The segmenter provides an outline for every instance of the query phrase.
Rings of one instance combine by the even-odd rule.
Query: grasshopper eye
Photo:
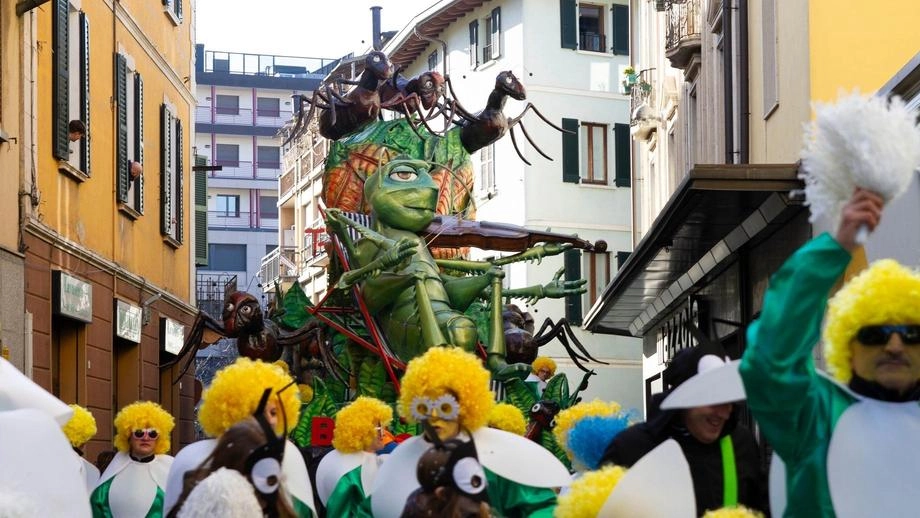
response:
[[[389,179],[399,182],[410,182],[414,181],[418,178],[418,174],[414,170],[410,169],[399,168],[392,171],[389,175]]]

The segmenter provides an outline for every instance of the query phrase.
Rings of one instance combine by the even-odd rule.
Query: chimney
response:
[[[372,11],[372,46],[375,51],[379,51],[382,47],[381,42],[381,14],[382,7],[378,6],[374,6],[369,9]]]

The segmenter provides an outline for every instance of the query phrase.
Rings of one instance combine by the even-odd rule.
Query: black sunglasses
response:
[[[156,429],[139,429],[133,431],[133,436],[139,439],[143,438],[145,435],[151,439],[155,439],[158,437],[158,433]]]
[[[894,333],[899,334],[903,343],[909,345],[916,345],[920,344],[920,325],[913,324],[911,325],[885,325],[867,326],[860,328],[856,335],[856,339],[864,345],[886,345]]]

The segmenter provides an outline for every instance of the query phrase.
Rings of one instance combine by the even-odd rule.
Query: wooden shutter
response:
[[[478,33],[479,25],[479,20],[473,20],[469,25],[469,43],[470,67],[475,68],[479,64],[478,53],[478,45],[479,37]]]
[[[490,37],[491,53],[491,58],[495,59],[501,56],[501,7],[495,7],[491,13],[491,32]]]
[[[612,19],[612,28],[613,32],[612,39],[613,44],[612,49],[613,54],[618,55],[628,55],[629,51],[629,7],[624,5],[615,4],[611,7]]]
[[[581,251],[576,249],[569,249],[564,252],[564,266],[565,270],[564,277],[564,281],[576,281],[581,279]],[[582,322],[582,294],[574,294],[565,296],[565,315],[570,324],[580,326]]]
[[[181,22],[183,18],[183,9],[182,0],[172,0],[175,2],[174,7],[175,11],[174,11],[177,17]]]
[[[578,44],[577,25],[577,9],[575,0],[560,0],[561,42],[562,48],[577,49]]]
[[[619,251],[616,253],[617,261],[617,270],[620,270],[626,262],[630,256],[632,252],[624,251]]]
[[[195,265],[199,267],[208,265],[207,221],[207,171],[202,171],[198,170],[194,171],[195,207],[194,233],[195,237]],[[206,166],[206,158],[200,155],[195,157],[195,166]]]
[[[134,86],[135,90],[134,101],[134,160],[143,165],[144,161],[143,151],[144,122],[143,81],[140,73],[135,73],[135,77]],[[145,181],[143,173],[135,181],[135,209],[142,214],[144,213],[144,185]]]
[[[172,115],[167,106],[163,104],[160,111],[161,133],[161,176],[160,181],[161,233],[164,235],[169,235],[171,231],[172,209],[171,192],[172,188],[172,168],[171,164],[172,142]]]
[[[629,124],[617,123],[614,125],[615,165],[615,185],[619,187],[629,187],[631,184],[631,163],[630,158],[631,146],[630,131]]]
[[[54,11],[52,29],[53,72],[52,81],[52,130],[53,154],[57,159],[69,160],[69,140],[68,136],[69,114],[69,33],[68,29],[69,19],[69,0],[54,0]]]
[[[184,242],[184,165],[183,161],[184,157],[184,146],[183,127],[180,119],[175,118],[175,149],[174,153],[175,161],[175,190],[174,195],[176,227],[175,230],[175,239],[180,243]]]
[[[579,121],[575,119],[562,118],[562,128],[572,133],[562,133],[563,177],[563,182],[576,183],[580,183],[579,159],[578,136]]]
[[[91,174],[90,167],[90,58],[89,21],[85,13],[81,12],[79,16],[80,20],[80,61],[81,65],[80,74],[81,90],[80,119],[83,121],[85,128],[84,138],[80,141],[80,167],[83,173],[88,176]]]
[[[128,143],[127,102],[127,68],[125,56],[115,53],[115,77],[117,133],[116,138],[116,166],[117,200],[121,203],[127,203],[129,194]]]

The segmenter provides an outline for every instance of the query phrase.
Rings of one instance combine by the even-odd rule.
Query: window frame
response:
[[[607,53],[606,38],[607,34],[604,32],[607,28],[606,22],[604,14],[607,6],[603,4],[587,3],[578,3],[577,5],[578,45],[579,50],[591,52]],[[600,32],[594,33],[590,33],[595,36],[599,36],[597,48],[586,48],[585,41],[585,34],[589,34],[582,29],[582,10],[587,8],[593,8],[597,10],[598,28]]]
[[[438,67],[439,61],[439,52],[437,48],[431,53],[429,54],[427,60],[428,70],[432,71],[436,71]]]
[[[174,25],[180,25],[183,21],[183,11],[182,0],[162,0],[164,12]]]
[[[582,154],[580,173],[581,183],[593,185],[608,185],[608,173],[609,169],[608,150],[608,131],[609,125],[603,123],[587,122],[581,121],[581,127],[585,130],[579,133],[584,137],[583,145],[579,145],[579,150]],[[598,148],[594,142],[595,136],[598,134],[602,135],[602,141],[599,146],[603,153],[602,162],[603,174],[600,178],[595,174],[594,167],[595,163],[594,154]]]
[[[497,192],[495,180],[495,142],[484,147],[479,150],[480,165],[479,174],[479,192],[486,196],[490,197]]]
[[[161,150],[160,203],[160,230],[164,241],[176,249],[183,244],[184,225],[184,133],[182,120],[174,114],[176,110],[168,104],[164,103],[161,107]]]
[[[485,37],[489,43],[486,45],[482,45],[482,64],[499,59],[502,55],[501,40],[501,7],[496,7],[484,19]]]
[[[257,116],[270,117],[281,117],[281,100],[275,97],[257,97],[256,102],[256,110]],[[272,108],[266,109],[262,107],[263,101],[274,101],[274,107]]]
[[[116,84],[116,100],[122,97],[120,90],[124,89],[124,107],[117,106],[117,118],[124,118],[124,127],[122,131],[120,122],[116,137],[116,190],[118,194],[119,210],[132,219],[136,219],[144,214],[144,185],[145,181],[143,172],[134,179],[130,179],[130,162],[135,161],[144,166],[144,136],[143,77],[136,69],[133,58],[120,52],[116,59],[116,67],[115,82],[124,81],[120,85]]]
[[[215,195],[215,212],[218,217],[231,218],[240,218],[240,195],[219,193]],[[230,211],[230,203],[222,203],[222,200],[233,200],[232,205],[236,206],[233,212]],[[225,207],[220,207],[225,204]]]
[[[52,154],[58,161],[58,170],[81,182],[91,177],[90,136],[90,29],[88,16],[81,9],[79,3],[68,0],[54,0],[52,20],[52,31],[53,63],[51,100],[52,106]],[[71,120],[81,120],[84,125],[84,135],[78,142],[69,141],[69,124]]]
[[[209,271],[240,272],[246,272],[248,265],[248,246],[244,243],[208,243],[208,249],[209,265],[205,269]],[[241,251],[243,260],[242,269],[222,268],[228,264],[221,263],[229,257],[236,259]],[[231,249],[235,250],[235,254],[228,253]],[[230,266],[240,266],[238,263]],[[223,249],[218,247],[228,247]],[[214,264],[215,262],[220,264]]]
[[[215,94],[214,103],[215,114],[220,115],[240,115],[240,95]],[[235,99],[235,104],[232,106],[221,106],[221,99],[231,99]]]

